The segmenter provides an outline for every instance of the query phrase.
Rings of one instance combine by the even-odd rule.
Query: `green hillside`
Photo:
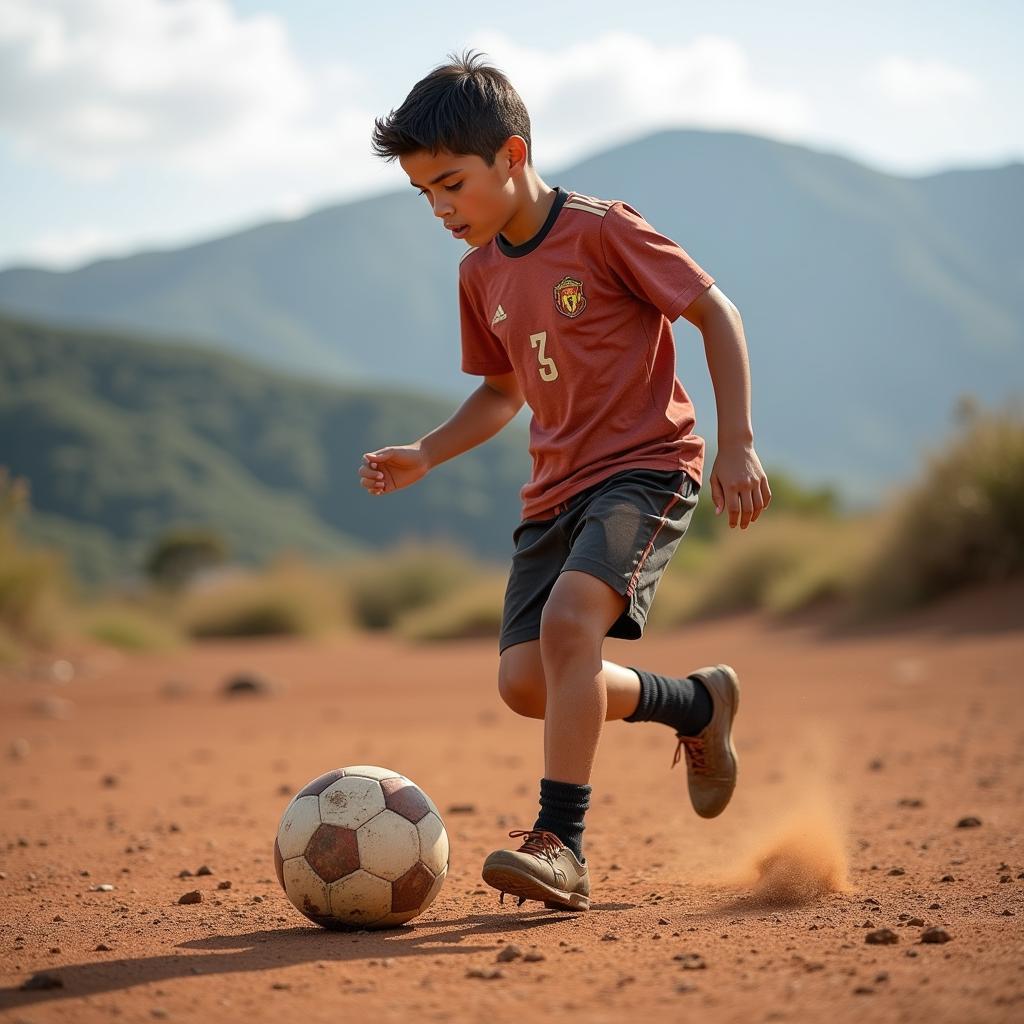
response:
[[[519,508],[518,489],[529,473],[525,434],[514,426],[481,448],[439,468],[416,487],[383,500],[371,499],[358,485],[356,472],[363,450],[413,440],[451,414],[453,403],[399,393],[359,391],[292,379],[224,355],[181,344],[160,343],[101,332],[60,329],[0,317],[0,464],[30,481],[34,513],[28,526],[35,537],[64,547],[80,575],[98,581],[137,572],[148,544],[170,526],[207,526],[222,532],[239,560],[260,561],[286,548],[331,558],[404,538],[451,538],[484,556],[506,557]]]
[[[615,147],[567,168],[551,169],[538,153],[539,170],[550,184],[629,202],[706,267],[743,313],[751,354],[759,452],[806,478],[834,482],[854,501],[873,500],[881,487],[913,471],[921,450],[946,431],[953,402],[965,391],[993,404],[1022,388],[1020,368],[1024,353],[1024,256],[1018,242],[1024,217],[1024,165],[951,172],[915,178],[890,175],[833,153],[732,132],[665,131]],[[458,368],[457,261],[464,245],[450,239],[409,189],[318,210],[299,220],[270,224],[177,250],[100,261],[69,273],[16,268],[0,273],[0,307],[49,322],[103,325],[184,335],[293,372],[456,396],[467,390]],[[699,431],[712,436],[716,414],[699,336],[682,320],[676,324],[681,377],[696,401]]]

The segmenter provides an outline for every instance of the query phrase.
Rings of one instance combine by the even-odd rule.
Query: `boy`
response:
[[[531,409],[532,478],[522,490],[523,507],[506,594],[500,642],[499,692],[512,711],[544,720],[545,767],[540,786],[540,814],[532,828],[509,833],[524,840],[518,850],[498,850],[486,859],[482,878],[497,890],[558,908],[589,909],[589,874],[581,846],[594,757],[604,720],[652,721],[668,725],[678,736],[674,766],[685,748],[690,802],[704,818],[722,813],[735,786],[736,761],[730,733],[739,698],[734,670],[721,664],[676,680],[601,660],[604,636],[640,638],[660,575],[689,525],[700,485],[705,442],[693,432],[694,410],[676,375],[671,320],[683,315],[702,332],[717,402],[719,451],[710,479],[716,513],[727,509],[730,526],[745,529],[771,501],[769,485],[753,446],[747,352],[738,310],[678,245],[658,234],[631,206],[546,186],[532,165],[530,117],[505,76],[470,52],[434,70],[415,86],[399,109],[376,121],[372,144],[378,156],[395,159],[447,229],[470,245],[458,267],[463,370],[484,380],[448,421],[414,443],[366,453],[359,471],[362,486],[373,496],[411,485],[435,466],[493,437],[527,402]]]

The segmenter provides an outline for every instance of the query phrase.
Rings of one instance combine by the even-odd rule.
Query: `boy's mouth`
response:
[[[452,233],[454,238],[461,239],[465,237],[468,233],[469,229],[469,225],[445,225]]]

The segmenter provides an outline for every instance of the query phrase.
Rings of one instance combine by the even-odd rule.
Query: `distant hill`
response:
[[[448,538],[486,557],[507,559],[519,510],[518,490],[530,471],[524,430],[515,423],[486,445],[438,468],[414,488],[376,500],[358,486],[356,472],[363,452],[387,444],[413,440],[452,414],[452,402],[393,392],[356,390],[298,380],[211,351],[96,332],[55,328],[3,318],[0,322],[0,463],[31,482],[33,514],[27,523],[35,538],[63,546],[80,576],[99,582],[138,571],[146,549],[157,534],[173,525],[204,525],[221,530],[238,559],[257,562],[286,548],[331,558],[404,538]]]
[[[751,351],[758,449],[766,461],[785,464],[804,478],[838,483],[854,501],[872,501],[881,485],[905,475],[918,461],[919,449],[947,431],[954,400],[965,391],[992,403],[1024,388],[1024,165],[905,178],[884,174],[840,156],[736,133],[672,130],[623,145],[553,174],[540,166],[547,182],[606,198],[626,199],[709,270],[742,312]],[[458,372],[457,259],[464,246],[450,241],[412,190],[322,209],[298,221],[271,224],[187,248],[98,262],[69,274],[17,268],[0,273],[0,306],[49,320],[111,325],[190,336],[292,371],[444,394],[465,393],[472,385]],[[714,436],[714,405],[699,336],[682,320],[676,325],[680,374],[697,402],[699,430]]]

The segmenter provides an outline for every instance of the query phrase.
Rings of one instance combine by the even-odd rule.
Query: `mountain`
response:
[[[629,202],[705,267],[742,312],[751,357],[758,451],[767,462],[785,464],[802,477],[836,483],[853,503],[869,503],[917,464],[921,449],[946,432],[956,398],[966,392],[992,404],[1024,388],[1024,260],[1019,243],[1024,225],[1024,164],[912,178],[887,175],[841,156],[737,133],[672,130],[620,146],[544,177],[550,184]],[[326,208],[297,221],[270,224],[196,246],[99,262],[69,273],[14,268],[0,274],[0,307],[58,322],[111,325],[190,336],[292,371],[447,395],[465,394],[474,384],[458,372],[457,259],[463,247],[449,238],[411,190]],[[682,319],[676,326],[680,375],[697,404],[699,430],[714,438],[714,403],[699,335]]]
[[[358,484],[357,471],[364,450],[414,440],[451,414],[452,402],[397,392],[365,391],[295,379],[226,355],[188,346],[0,318],[0,464],[31,483],[33,513],[27,524],[33,537],[65,548],[78,575],[95,582],[137,572],[154,537],[171,526],[204,526],[220,531],[239,560],[254,562],[288,549],[320,557],[337,557],[403,539],[448,539],[495,560],[508,558],[519,509],[518,490],[530,472],[525,433],[514,424],[480,448],[439,467],[414,488],[380,499],[371,498]]]

